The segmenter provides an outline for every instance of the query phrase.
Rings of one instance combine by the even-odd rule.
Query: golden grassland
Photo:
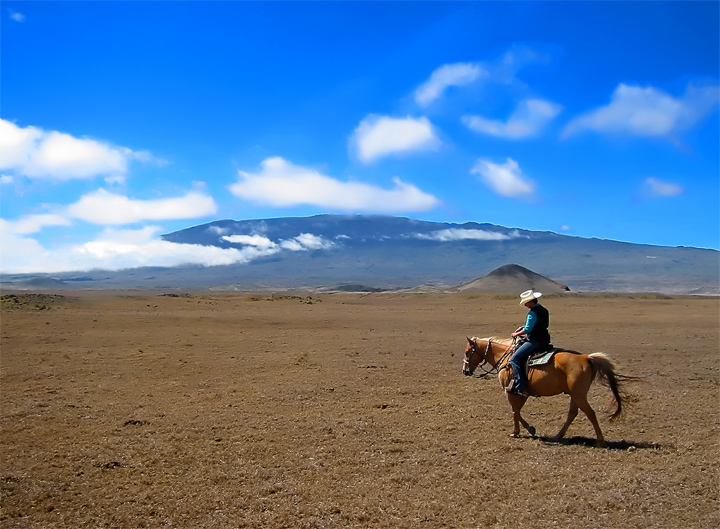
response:
[[[512,416],[497,379],[461,376],[465,336],[506,336],[525,320],[515,296],[444,294],[345,294],[278,296],[255,294],[132,292],[69,292],[52,295],[19,293],[3,296],[1,312],[0,401],[0,525],[5,528],[258,528],[569,528],[715,528],[719,526],[718,424],[720,308],[717,298],[650,296],[551,296],[542,301],[550,312],[554,344],[586,352],[605,351],[620,365],[620,372],[644,379],[627,387],[631,397],[625,416],[611,423],[606,420],[611,394],[596,384],[590,394],[608,442],[603,448],[592,447],[593,430],[581,413],[562,444],[548,441],[566,418],[567,396],[529,400],[524,416],[538,428],[540,438],[509,438]]]

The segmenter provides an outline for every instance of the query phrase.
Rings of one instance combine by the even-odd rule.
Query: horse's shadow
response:
[[[606,441],[598,448],[605,448],[610,450],[659,449],[663,447],[658,443],[652,443],[623,440],[617,441]],[[596,439],[581,436],[567,437],[556,440],[548,436],[536,436],[537,439],[549,445],[574,445],[581,446],[596,447]]]

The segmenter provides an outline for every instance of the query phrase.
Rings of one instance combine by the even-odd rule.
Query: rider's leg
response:
[[[518,348],[509,361],[513,369],[515,383],[514,390],[522,392],[527,392],[528,384],[526,373],[526,364],[528,359],[538,347],[538,344],[531,342],[526,342]]]

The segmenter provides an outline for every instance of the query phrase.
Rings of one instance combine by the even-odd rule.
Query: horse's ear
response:
[[[466,338],[470,345],[474,345],[474,341],[469,337],[466,336]]]

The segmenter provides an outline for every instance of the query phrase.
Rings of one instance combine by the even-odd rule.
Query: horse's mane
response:
[[[491,341],[496,343],[500,343],[504,345],[512,345],[512,339],[498,337],[496,336],[492,336],[488,338],[482,338],[485,340],[491,340]]]

